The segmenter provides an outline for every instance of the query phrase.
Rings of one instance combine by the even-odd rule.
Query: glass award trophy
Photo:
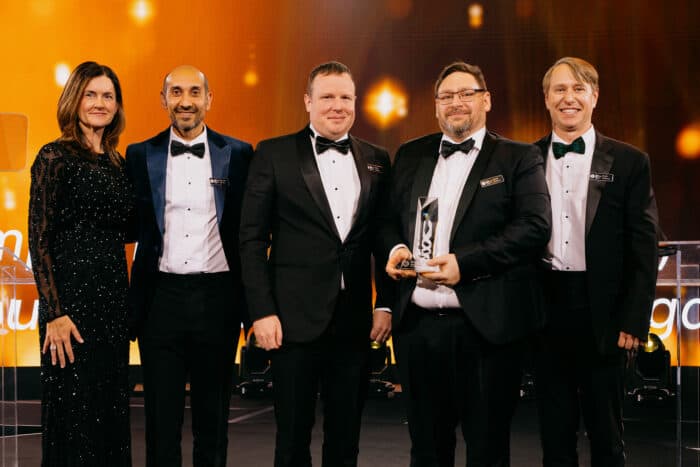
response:
[[[440,271],[439,266],[432,266],[426,265],[428,261],[433,258],[435,249],[436,233],[438,218],[438,198],[432,197],[419,197],[417,206],[415,232],[413,250],[414,268],[417,273]]]

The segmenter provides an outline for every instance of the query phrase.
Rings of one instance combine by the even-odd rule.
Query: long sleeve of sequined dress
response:
[[[43,318],[49,321],[62,315],[55,278],[53,271],[53,256],[50,251],[51,238],[54,232],[57,202],[61,195],[60,191],[65,165],[63,158],[55,150],[41,150],[32,166],[31,175],[32,180],[30,194],[28,234],[30,255],[32,259],[32,266],[40,299],[45,306],[48,315]]]

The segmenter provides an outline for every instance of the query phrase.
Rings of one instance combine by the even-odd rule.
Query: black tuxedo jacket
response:
[[[131,320],[132,335],[138,333],[140,325],[145,318],[152,301],[159,261],[163,250],[166,172],[170,132],[169,128],[153,138],[127,147],[125,169],[135,189],[138,232],[137,237],[138,245],[131,272],[131,282],[129,294],[132,315]],[[234,278],[231,307],[233,313],[239,313],[245,309],[240,276],[240,260],[238,250],[238,229],[240,217],[240,208],[246,176],[253,151],[252,145],[215,132],[207,127],[208,144],[212,168],[212,179],[218,179],[220,183],[212,184],[214,192],[220,235],[227,262]]]
[[[588,287],[588,296],[596,345],[599,352],[605,353],[617,348],[618,332],[623,331],[646,341],[655,293],[658,260],[657,255],[657,232],[658,216],[655,198],[651,185],[650,163],[647,155],[631,145],[614,140],[596,132],[596,141],[593,156],[588,187],[585,229],[585,250]],[[551,140],[551,134],[537,142],[546,162]],[[558,310],[548,310],[550,314]]]
[[[536,264],[549,239],[551,223],[551,210],[540,152],[537,147],[508,140],[487,132],[480,150],[466,182],[458,205],[450,238],[450,252],[455,254],[460,268],[461,280],[454,287],[461,306],[472,323],[488,341],[499,344],[523,337],[543,324],[540,290],[536,275]],[[381,236],[385,256],[395,244],[404,243],[412,249],[418,197],[427,196],[438,157],[442,134],[433,134],[406,143],[399,148],[393,166],[389,205],[384,211]],[[400,280],[395,287],[381,287],[377,306],[389,305],[393,310],[393,327],[400,330],[403,313],[410,300],[415,284],[414,280]]]
[[[319,336],[329,324],[341,286],[341,273],[355,313],[337,326],[358,339],[369,339],[372,305],[371,268],[377,202],[383,195],[390,169],[390,160],[385,150],[350,135],[352,153],[361,183],[361,190],[352,227],[344,242],[339,237],[322,183],[311,144],[309,127],[300,132],[260,142],[253,160],[244,197],[240,234],[243,275],[250,316],[253,321],[276,313],[282,324],[284,340],[290,342],[308,342]]]

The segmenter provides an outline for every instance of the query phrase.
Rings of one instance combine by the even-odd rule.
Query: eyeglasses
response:
[[[468,103],[473,101],[476,94],[485,92],[488,90],[481,88],[475,89],[464,89],[454,92],[446,92],[436,95],[436,101],[441,105],[448,105],[452,103],[455,96],[457,96],[461,102]]]

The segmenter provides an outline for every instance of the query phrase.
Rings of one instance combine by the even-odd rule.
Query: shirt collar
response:
[[[595,145],[595,130],[592,124],[589,129],[581,135],[581,137],[585,144],[585,149],[584,156],[592,155]],[[552,131],[552,136],[549,151],[549,153],[552,153],[552,143],[556,143],[569,144],[556,134],[556,132]]]
[[[207,127],[205,126],[203,131],[198,136],[191,140],[187,141],[177,135],[171,125],[170,130],[170,141],[174,140],[190,146],[200,143],[204,143],[207,148]]]
[[[482,128],[473,133],[467,138],[463,141],[469,140],[467,139],[472,138],[474,141],[474,145],[473,149],[479,150],[482,148],[485,135],[486,131],[486,127],[482,127]],[[454,144],[459,144],[444,133],[443,133],[441,141],[447,141]]]

